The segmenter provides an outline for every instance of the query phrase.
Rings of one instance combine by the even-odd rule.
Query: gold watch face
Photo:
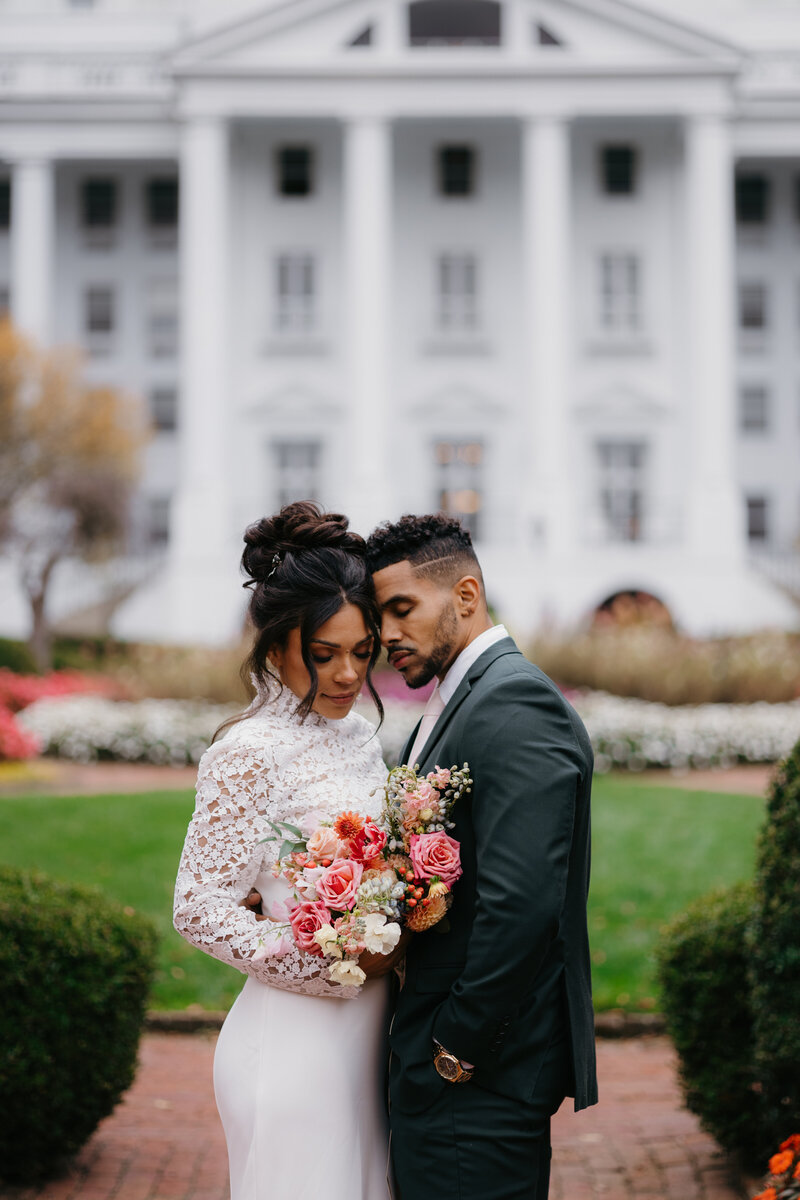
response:
[[[443,1078],[449,1081],[456,1081],[459,1077],[461,1073],[461,1067],[456,1057],[446,1052],[440,1052],[435,1059],[435,1065],[438,1072]]]

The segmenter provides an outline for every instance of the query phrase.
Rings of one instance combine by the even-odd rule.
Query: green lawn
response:
[[[763,801],[752,797],[721,795],[642,785],[631,778],[598,778],[594,790],[593,876],[590,915],[596,1007],[657,1008],[651,952],[660,926],[692,897],[712,888],[751,876],[755,837],[762,819]],[[194,797],[186,791],[131,795],[75,797],[0,798],[0,862],[38,868],[60,878],[98,885],[122,902],[152,916],[162,936],[161,956],[152,1001],[154,1008],[175,1009],[194,1004],[210,1009],[228,1008],[241,986],[243,976],[188,946],[171,928],[171,905],[175,872]]]

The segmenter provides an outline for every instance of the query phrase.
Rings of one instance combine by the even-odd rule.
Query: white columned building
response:
[[[522,126],[522,207],[527,336],[529,390],[527,400],[531,414],[530,463],[535,498],[531,531],[537,544],[557,562],[568,558],[576,549],[573,531],[573,493],[564,464],[569,461],[569,306],[571,275],[569,242],[571,177],[569,125],[562,117],[528,118]]]
[[[26,334],[44,344],[50,342],[55,212],[54,205],[53,164],[45,158],[18,158],[12,165],[13,221],[11,225],[10,254],[10,282],[11,310],[15,324]]]
[[[568,627],[625,603],[665,605],[677,625],[696,634],[796,624],[800,591],[800,14],[772,0],[487,0],[158,0],[0,0],[0,309],[37,342],[81,346],[89,380],[137,394],[153,421],[112,630],[122,637],[224,642],[241,628],[245,603],[237,568],[245,525],[290,500],[309,497],[348,513],[359,531],[408,511],[453,511],[473,532],[494,608],[523,638],[543,622]],[[77,628],[99,610],[102,586],[91,572],[66,571],[56,585],[54,615]],[[5,635],[25,634],[25,616],[8,563],[0,561]]]
[[[341,468],[349,477],[347,512],[355,528],[370,528],[393,515],[389,489],[391,468],[387,440],[392,421],[389,381],[391,258],[391,127],[382,117],[363,115],[347,121],[344,127],[343,180],[343,248],[345,263],[345,348],[349,397],[349,451]]]

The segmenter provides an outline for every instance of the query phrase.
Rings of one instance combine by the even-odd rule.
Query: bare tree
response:
[[[0,543],[17,560],[20,581],[29,603],[31,616],[30,649],[39,668],[44,671],[51,663],[51,634],[47,611],[48,596],[58,564],[70,558],[87,562],[100,561],[122,552],[128,527],[132,495],[147,434],[138,402],[109,388],[90,387],[83,378],[81,355],[71,350],[42,351],[20,336],[7,321],[0,323]]]

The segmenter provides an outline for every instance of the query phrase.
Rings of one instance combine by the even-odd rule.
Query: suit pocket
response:
[[[414,991],[421,993],[446,995],[463,970],[463,964],[447,964],[437,966],[423,967],[418,970],[414,983]]]

